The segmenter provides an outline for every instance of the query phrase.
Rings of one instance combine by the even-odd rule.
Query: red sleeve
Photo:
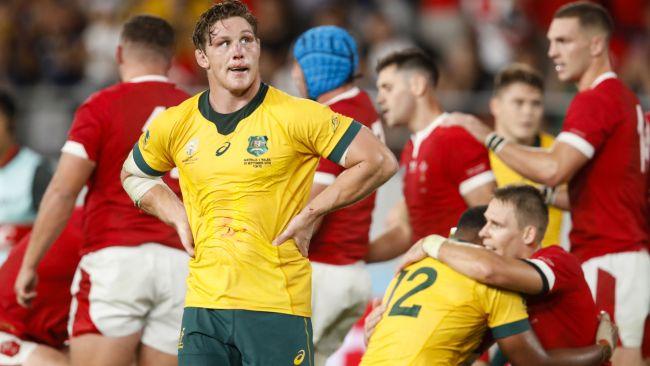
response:
[[[459,186],[459,190],[464,194],[481,185],[494,180],[490,167],[488,151],[485,147],[460,127],[449,127],[445,137],[445,148],[447,169],[453,182]]]
[[[337,176],[344,170],[342,167],[335,163],[327,159],[320,158],[319,164],[316,171],[322,173],[331,174],[335,176]]]
[[[101,144],[102,134],[101,111],[105,108],[101,108],[101,100],[95,96],[91,96],[88,100],[81,105],[77,110],[68,136],[68,141],[76,142],[82,145],[89,160],[97,161]],[[63,150],[67,152],[74,152],[76,147],[72,147],[71,151],[67,142]]]
[[[611,117],[612,111],[607,108],[608,103],[597,95],[588,92],[578,94],[571,103],[568,110],[563,124],[562,133],[567,133],[575,135],[588,143],[591,147],[582,148],[580,141],[562,134],[558,137],[559,141],[565,142],[570,144],[577,148],[591,158],[595,150],[599,148],[614,129],[616,119]]]
[[[574,287],[573,280],[579,274],[580,265],[574,257],[559,246],[552,246],[538,250],[528,262],[534,265],[537,269],[545,284],[544,289],[547,290],[546,293],[553,293],[568,288]]]

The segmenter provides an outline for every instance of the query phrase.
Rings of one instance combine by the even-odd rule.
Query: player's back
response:
[[[388,366],[411,365],[458,365],[467,359],[480,343],[487,329],[491,329],[496,338],[517,334],[529,328],[523,300],[516,294],[491,288],[460,274],[442,263],[430,258],[411,265],[399,273],[389,286],[383,301],[388,307],[371,338],[361,365],[384,365]]]
[[[562,132],[557,139],[577,148],[591,159],[573,177],[569,183],[572,223],[570,238],[573,253],[583,261],[610,253],[640,250],[648,246],[647,216],[649,207],[645,201],[649,157],[646,151],[650,147],[641,109],[637,97],[614,75],[604,74],[595,86],[576,95],[567,112]]]
[[[363,259],[367,255],[372,212],[375,205],[376,191],[369,196],[350,206],[331,212],[324,217],[320,227],[311,240],[309,258],[313,261],[334,264],[350,264]],[[372,130],[379,138],[383,138],[383,130],[377,113],[367,93],[355,87],[341,94],[324,104],[329,105],[333,111],[352,118]],[[335,163],[321,157],[314,180],[315,183],[330,184],[337,176],[343,172],[344,168]]]
[[[430,126],[412,136],[402,152],[401,164],[405,169],[403,190],[411,227],[413,231],[412,241],[414,242],[428,235],[434,234],[446,236],[451,228],[454,227],[460,216],[468,207],[462,196],[475,188],[494,180],[490,167],[488,151],[461,127],[439,127],[447,114],[442,114]]]
[[[86,201],[84,232],[86,239],[84,252],[94,251],[110,245],[136,245],[148,242],[155,242],[177,248],[181,248],[179,239],[173,229],[135,207],[121,186],[120,175],[122,164],[147,125],[159,113],[188,99],[188,95],[164,78],[153,76],[117,84],[101,91],[90,97],[77,111],[64,151],[69,152],[82,148],[88,159],[96,163],[95,169],[89,181],[89,190]],[[180,190],[177,179],[172,179],[169,174],[163,178],[173,191],[180,195]]]

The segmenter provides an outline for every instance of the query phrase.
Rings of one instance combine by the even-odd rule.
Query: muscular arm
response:
[[[63,152],[57,168],[40,204],[38,213],[16,282],[15,288],[18,300],[21,305],[27,305],[32,298],[36,296],[33,290],[35,286],[35,276],[37,265],[64,228],[74,208],[77,196],[94,170],[95,162]]]
[[[316,196],[318,196],[321,192],[327,188],[328,184],[326,184],[318,183],[314,182],[311,189],[310,194],[309,201],[313,200]],[[317,218],[314,223],[314,232],[318,231],[323,220],[324,216],[320,216],[322,217]]]
[[[294,238],[303,255],[307,256],[307,249],[313,230],[313,225],[318,218],[332,211],[351,204],[365,197],[371,193],[397,172],[397,163],[394,156],[387,147],[376,138],[368,128],[363,127],[349,145],[343,165],[346,169],[336,178],[334,182],[317,195],[307,205],[297,216],[293,218],[283,233],[272,242],[276,245],[280,245],[289,239]]]
[[[533,331],[529,330],[522,333],[497,340],[498,345],[507,357],[513,366],[518,366],[522,365],[531,366],[544,366],[548,365],[559,366],[591,366],[600,365],[608,359],[608,351],[605,346],[596,345],[580,348],[545,351],[539,342]]]
[[[457,271],[482,283],[509,290],[529,294],[540,294],[543,289],[543,281],[541,276],[534,267],[518,259],[508,258],[499,255],[489,250],[476,246],[455,244],[446,240],[441,246],[438,255],[438,259]]]
[[[491,199],[495,189],[496,189],[496,181],[491,181],[489,182],[477,187],[463,195],[464,200],[469,207],[471,207],[483,205],[487,205]]]
[[[156,217],[167,224],[175,228],[186,251],[192,256],[194,255],[193,240],[187,216],[182,202],[176,195],[161,179],[148,175],[140,170],[134,162],[132,153],[130,153],[123,166],[120,177],[123,186],[130,196],[142,210]]]
[[[533,181],[553,187],[569,181],[572,177],[589,159],[577,149],[566,143],[562,142],[555,142],[550,151],[539,148],[528,147],[512,143],[506,143],[504,147],[496,154],[504,163],[523,176]]]
[[[411,247],[411,231],[406,204],[404,199],[396,204],[391,211],[386,224],[387,228],[382,234],[370,243],[368,252],[365,258],[366,263],[372,263],[386,261],[394,258],[406,252]]]
[[[564,142],[556,141],[550,150],[525,146],[509,142],[503,144],[497,155],[503,162],[522,176],[538,183],[553,187],[569,181],[576,172],[590,159],[576,148]],[[480,142],[484,143],[489,134],[494,132],[473,115],[455,113],[445,120],[445,124],[462,126],[475,138]]]

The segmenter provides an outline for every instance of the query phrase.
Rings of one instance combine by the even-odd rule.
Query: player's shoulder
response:
[[[269,85],[263,104],[269,111],[286,115],[300,115],[305,112],[323,110],[328,110],[329,107],[312,100],[291,95],[281,90]]]
[[[177,105],[167,108],[157,116],[158,124],[163,123],[169,123],[174,124],[180,121],[187,120],[192,117],[192,114],[199,113],[199,99],[204,92],[202,92],[197,94],[186,99]]]
[[[560,266],[572,268],[580,268],[580,263],[578,259],[572,254],[567,251],[559,245],[551,245],[544,248],[537,250],[531,257],[531,259],[541,260],[552,267],[556,267]]]

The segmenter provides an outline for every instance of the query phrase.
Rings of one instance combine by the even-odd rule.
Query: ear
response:
[[[115,56],[117,64],[119,65],[123,63],[123,49],[122,45],[117,45]]]
[[[536,241],[536,237],[538,232],[537,228],[531,225],[527,225],[524,229],[523,232],[523,236],[522,238],[524,242],[527,246],[534,245],[535,245]]]
[[[603,54],[607,51],[608,46],[607,37],[602,34],[598,34],[591,37],[590,48],[590,52],[591,56],[599,56]]]
[[[421,96],[425,94],[428,86],[427,80],[425,76],[419,73],[413,73],[409,78],[409,88],[412,93],[417,96]]]
[[[494,116],[498,115],[500,110],[500,101],[498,100],[498,96],[492,96],[489,103],[490,114],[491,112],[492,116]]]
[[[209,69],[209,62],[207,56],[206,56],[204,51],[199,49],[195,49],[195,56],[197,63],[201,68],[205,69]]]

